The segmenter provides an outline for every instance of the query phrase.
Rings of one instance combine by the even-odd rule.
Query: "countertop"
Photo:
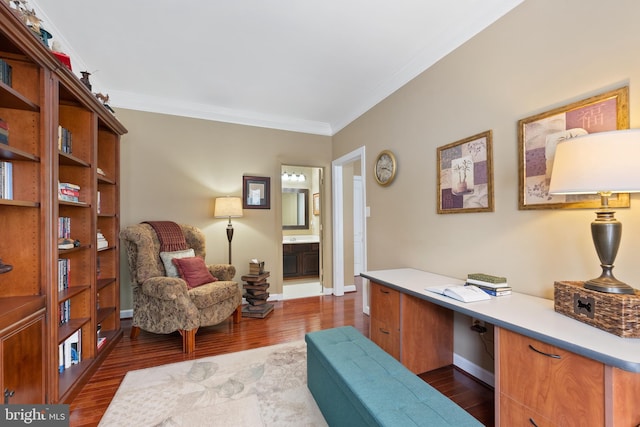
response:
[[[433,286],[464,284],[463,280],[410,268],[383,270],[361,272],[362,277],[406,293],[489,323],[556,346],[621,369],[640,374],[640,338],[622,338],[573,319],[554,311],[554,301],[517,292],[507,296],[493,297],[489,300],[465,303],[424,289]]]

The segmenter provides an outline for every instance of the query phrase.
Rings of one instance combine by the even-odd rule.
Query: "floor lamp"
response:
[[[228,252],[229,264],[232,264],[232,249],[231,244],[234,230],[231,222],[231,218],[241,217],[243,216],[242,205],[242,201],[240,197],[228,197],[219,197],[215,199],[214,217],[219,218],[228,218],[228,224],[226,230],[228,241]]]
[[[622,226],[614,216],[614,212],[608,205],[609,197],[616,193],[640,192],[640,168],[638,164],[640,157],[640,129],[599,132],[565,140],[557,145],[548,194],[599,194],[601,198],[601,207],[596,212],[596,219],[591,225],[592,239],[601,263],[602,273],[599,277],[586,281],[584,288],[607,293],[632,294],[636,293],[633,288],[615,278],[612,271],[622,235]]]

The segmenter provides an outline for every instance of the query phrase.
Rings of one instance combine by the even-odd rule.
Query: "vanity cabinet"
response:
[[[283,277],[290,278],[310,276],[319,276],[319,243],[293,243],[291,244],[283,244]]]
[[[604,404],[605,400],[605,368],[604,364],[508,330],[500,329],[498,346],[499,356],[498,370],[499,406],[499,426],[532,425],[542,426],[549,425],[576,426],[605,426]],[[568,399],[567,395],[576,397]]]

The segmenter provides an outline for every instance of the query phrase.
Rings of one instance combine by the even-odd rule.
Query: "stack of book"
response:
[[[9,133],[9,128],[7,122],[0,118],[0,143],[8,145]]]
[[[107,240],[102,233],[98,230],[97,235],[97,246],[98,250],[104,249],[108,247],[109,245]]]
[[[13,163],[5,161],[0,161],[0,199],[13,200]]]
[[[511,294],[512,288],[509,286],[505,277],[495,276],[482,273],[470,273],[467,278],[467,284],[471,284],[476,286],[484,291],[488,294],[494,296],[502,296]]]
[[[12,67],[5,61],[1,59],[0,60],[0,81],[5,84],[9,86],[12,86]]]
[[[66,183],[58,182],[58,199],[62,201],[75,202],[79,202],[80,186],[75,184],[70,183]]]

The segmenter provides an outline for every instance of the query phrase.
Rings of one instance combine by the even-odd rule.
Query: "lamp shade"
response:
[[[549,190],[549,194],[593,194],[606,192],[619,193],[640,192],[640,129],[613,131],[595,133],[568,139],[558,144],[556,148]]]
[[[220,218],[243,217],[242,202],[240,197],[225,197],[219,197],[215,199],[214,217]]]

